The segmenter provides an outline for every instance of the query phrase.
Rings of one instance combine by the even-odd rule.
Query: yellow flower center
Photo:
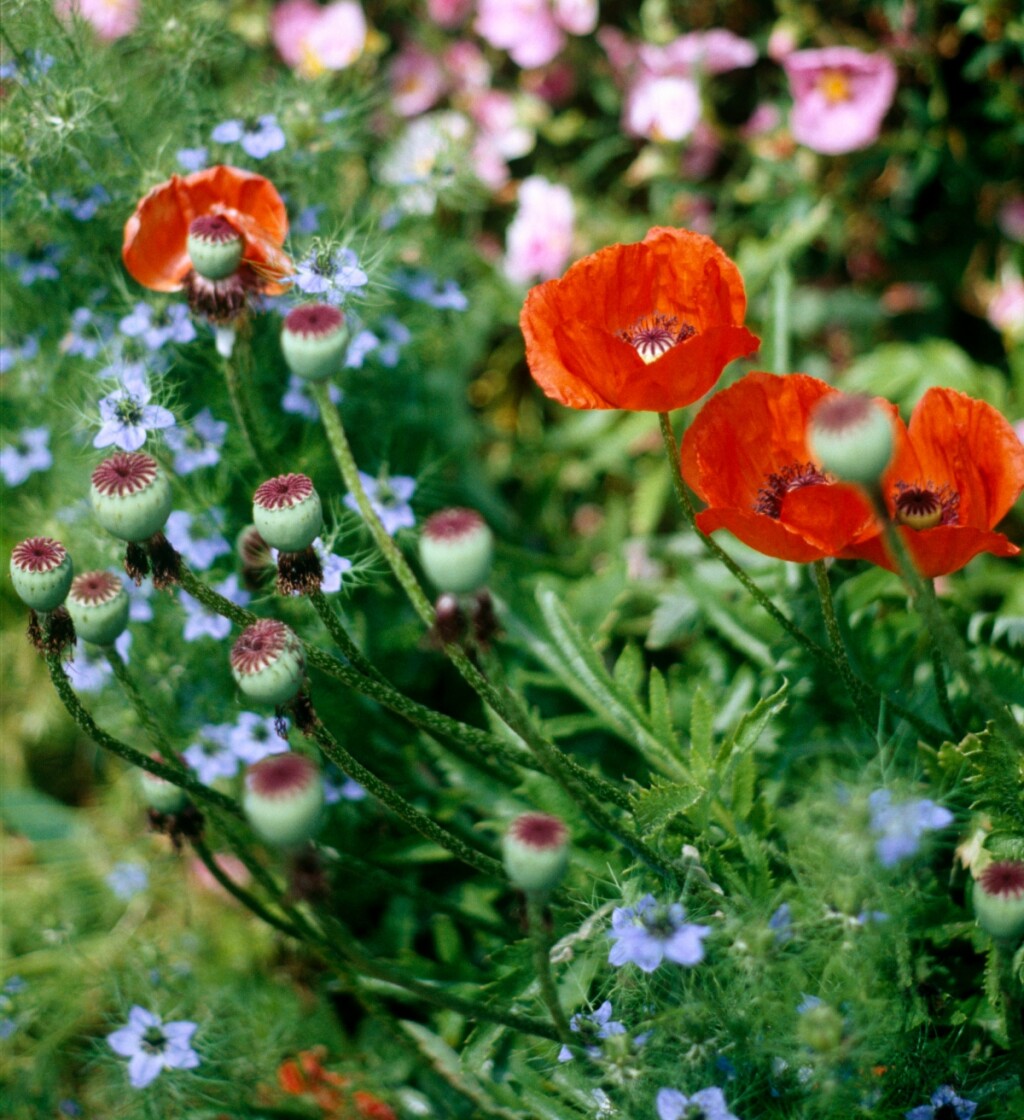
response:
[[[845,74],[837,70],[831,70],[822,74],[818,82],[818,87],[828,102],[834,104],[851,99],[852,93],[849,81]]]

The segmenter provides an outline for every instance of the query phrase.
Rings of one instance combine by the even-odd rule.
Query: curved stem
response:
[[[318,590],[308,596],[317,614],[333,640],[350,664],[362,674],[390,688],[389,683],[380,671],[366,657],[349,634],[338,614],[331,607],[322,591]]]
[[[265,923],[298,940],[303,940],[302,931],[283,918],[267,909],[261,902],[227,875],[219,865],[203,839],[194,837],[191,841],[193,848],[210,873],[221,887]]]
[[[532,945],[534,966],[538,979],[543,1000],[548,1009],[563,1044],[572,1045],[573,1041],[571,1028],[560,1002],[551,969],[549,938],[545,930],[544,900],[534,892],[527,892],[526,898],[529,933]]]
[[[177,758],[177,754],[160,728],[154,716],[147,706],[126,664],[114,646],[105,646],[103,651],[116,679],[126,695],[136,714],[156,748],[166,757]]]
[[[269,452],[261,433],[255,405],[252,399],[253,388],[250,328],[244,319],[238,326],[231,354],[223,356],[223,369],[226,387],[239,429],[249,455],[256,464],[266,466],[269,461]]]
[[[46,659],[50,677],[61,700],[72,719],[85,733],[99,745],[120,757],[132,765],[149,772],[185,790],[195,797],[236,817],[242,817],[241,809],[235,801],[202,783],[187,771],[158,761],[140,752],[101,729],[80,702],[65,672],[59,654],[49,654]]]
[[[816,560],[813,565],[822,612],[828,634],[834,662],[837,666],[847,692],[862,723],[870,736],[874,737],[875,731],[862,706],[863,698],[863,690],[849,663],[835,611],[828,573],[824,560]]]
[[[312,736],[328,758],[347,774],[351,776],[413,829],[477,870],[492,876],[501,876],[503,872],[501,862],[471,847],[419,810],[378,777],[368,770],[344,748],[340,745],[323,724],[318,721],[312,732]]]
[[[963,737],[964,731],[957,718],[950,699],[946,678],[946,666],[941,650],[933,638],[931,642],[931,657],[933,673],[939,705],[951,733],[959,739]]]

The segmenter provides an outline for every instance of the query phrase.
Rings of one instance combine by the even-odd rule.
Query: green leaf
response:
[[[38,842],[72,839],[83,832],[83,824],[76,812],[55,799],[35,790],[25,788],[5,791],[0,797],[0,819],[12,831],[21,834],[31,841]]]
[[[639,792],[632,798],[634,817],[641,831],[646,833],[662,828],[675,817],[686,812],[700,801],[706,791],[697,785],[668,782],[655,778],[652,786]]]
[[[690,728],[691,751],[695,772],[704,776],[711,770],[713,763],[713,736],[714,710],[712,704],[699,686],[693,696],[691,709]]]
[[[747,752],[756,745],[761,735],[771,720],[787,706],[788,681],[784,681],[778,690],[772,694],[759,700],[755,706],[742,716],[726,742],[730,751]]]
[[[677,740],[673,724],[671,704],[667,686],[663,674],[656,668],[651,668],[649,676],[649,703],[652,726],[655,733],[662,742],[676,744]]]
[[[664,648],[693,633],[695,621],[699,615],[698,605],[689,591],[665,593],[660,596],[654,611],[646,643],[647,647],[655,650]]]
[[[639,696],[644,685],[645,668],[643,657],[636,645],[631,642],[625,645],[614,667],[613,678],[620,687],[633,696]]]

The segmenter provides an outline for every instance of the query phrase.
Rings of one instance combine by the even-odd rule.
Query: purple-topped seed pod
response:
[[[325,380],[340,370],[346,349],[348,334],[343,313],[336,307],[325,304],[310,304],[293,309],[285,318],[281,338],[284,357],[292,373],[305,380],[316,382]]]
[[[502,841],[502,852],[504,867],[512,884],[525,892],[543,894],[557,886],[567,869],[569,856],[569,834],[564,822],[558,817],[537,812],[530,812],[521,815],[512,822]]]
[[[224,279],[236,272],[242,260],[244,249],[244,239],[229,221],[220,215],[202,215],[190,223],[186,244],[186,248],[195,272],[207,280],[216,281]]]
[[[305,675],[305,661],[300,641],[293,631],[279,620],[263,619],[246,628],[234,644],[230,656],[231,671],[241,691],[251,699],[277,706],[282,705],[293,699],[301,689]]]
[[[304,474],[290,473],[267,480],[255,491],[253,503],[253,520],[257,530],[267,545],[279,551],[277,589],[282,594],[311,593],[319,589],[322,578],[322,567],[318,556],[311,546],[323,527],[322,505],[311,480]]]
[[[32,537],[21,542],[11,551],[10,572],[15,591],[25,604],[36,611],[45,612],[53,611],[64,602],[72,583],[73,567],[71,559],[63,544],[49,537]]]
[[[474,510],[466,508],[450,508],[433,513],[425,522],[419,541],[419,559],[425,573],[439,591],[460,594],[476,590],[486,582],[490,569],[493,550],[493,535],[480,514]]]
[[[112,535],[128,543],[125,567],[136,584],[149,572],[151,561],[155,587],[163,588],[177,582],[180,559],[161,532],[172,509],[172,494],[170,482],[156,460],[142,452],[119,452],[101,462],[92,473],[90,499],[97,520]]]
[[[261,839],[274,846],[291,847],[308,841],[315,835],[321,823],[325,801],[323,780],[316,763],[304,756],[291,751],[270,756],[249,767],[246,773],[243,809],[250,824]]]
[[[125,629],[129,618],[129,599],[122,582],[116,575],[104,570],[97,570],[81,574],[74,578],[67,599],[66,605],[79,637],[89,642],[102,646],[111,646]]]
[[[236,554],[240,563],[242,577],[247,587],[253,590],[259,590],[265,584],[269,572],[274,569],[274,561],[267,543],[254,525],[248,525],[236,537]]]
[[[971,899],[979,925],[995,939],[1014,943],[1024,937],[1024,862],[1016,860],[1000,860],[988,864],[974,880]]]
[[[884,407],[869,397],[857,394],[832,393],[822,397],[810,414],[807,435],[808,446],[822,468],[840,480],[871,487],[876,486],[892,458],[895,444],[895,431],[892,417]]]

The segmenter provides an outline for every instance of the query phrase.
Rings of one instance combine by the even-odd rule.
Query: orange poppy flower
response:
[[[612,245],[578,261],[561,278],[538,285],[527,294],[520,318],[530,372],[546,395],[572,408],[667,411],[692,403],[713,387],[727,362],[756,351],[760,341],[742,326],[746,305],[743,281],[736,266],[710,238],[687,230],[656,227],[640,243]]]
[[[753,372],[707,401],[682,440],[681,465],[686,483],[710,506],[696,517],[699,528],[707,535],[723,527],[757,551],[785,560],[807,562],[840,555],[853,543],[877,531],[869,503],[856,487],[833,481],[816,467],[806,444],[807,419],[817,401],[836,391],[824,382],[802,374],[778,375]]]
[[[193,306],[215,318],[229,317],[242,309],[246,292],[278,294],[286,290],[279,280],[293,271],[290,259],[281,249],[289,228],[285,205],[271,182],[262,176],[232,167],[220,165],[182,177],[176,175],[153,188],[138,204],[125,226],[122,258],[129,273],[144,287],[165,292],[187,289]],[[242,260],[236,272],[225,280],[212,281],[196,275],[186,246],[190,230],[197,219],[221,219],[228,233],[242,237]]]
[[[927,579],[957,571],[982,551],[1005,557],[1017,555],[1021,550],[994,529],[1024,489],[1024,447],[1008,421],[994,407],[948,388],[930,388],[914,408],[908,428],[898,419],[897,451],[883,478],[883,493],[891,515],[902,524],[899,529],[920,574]],[[846,554],[897,570],[880,533],[852,544]]]

